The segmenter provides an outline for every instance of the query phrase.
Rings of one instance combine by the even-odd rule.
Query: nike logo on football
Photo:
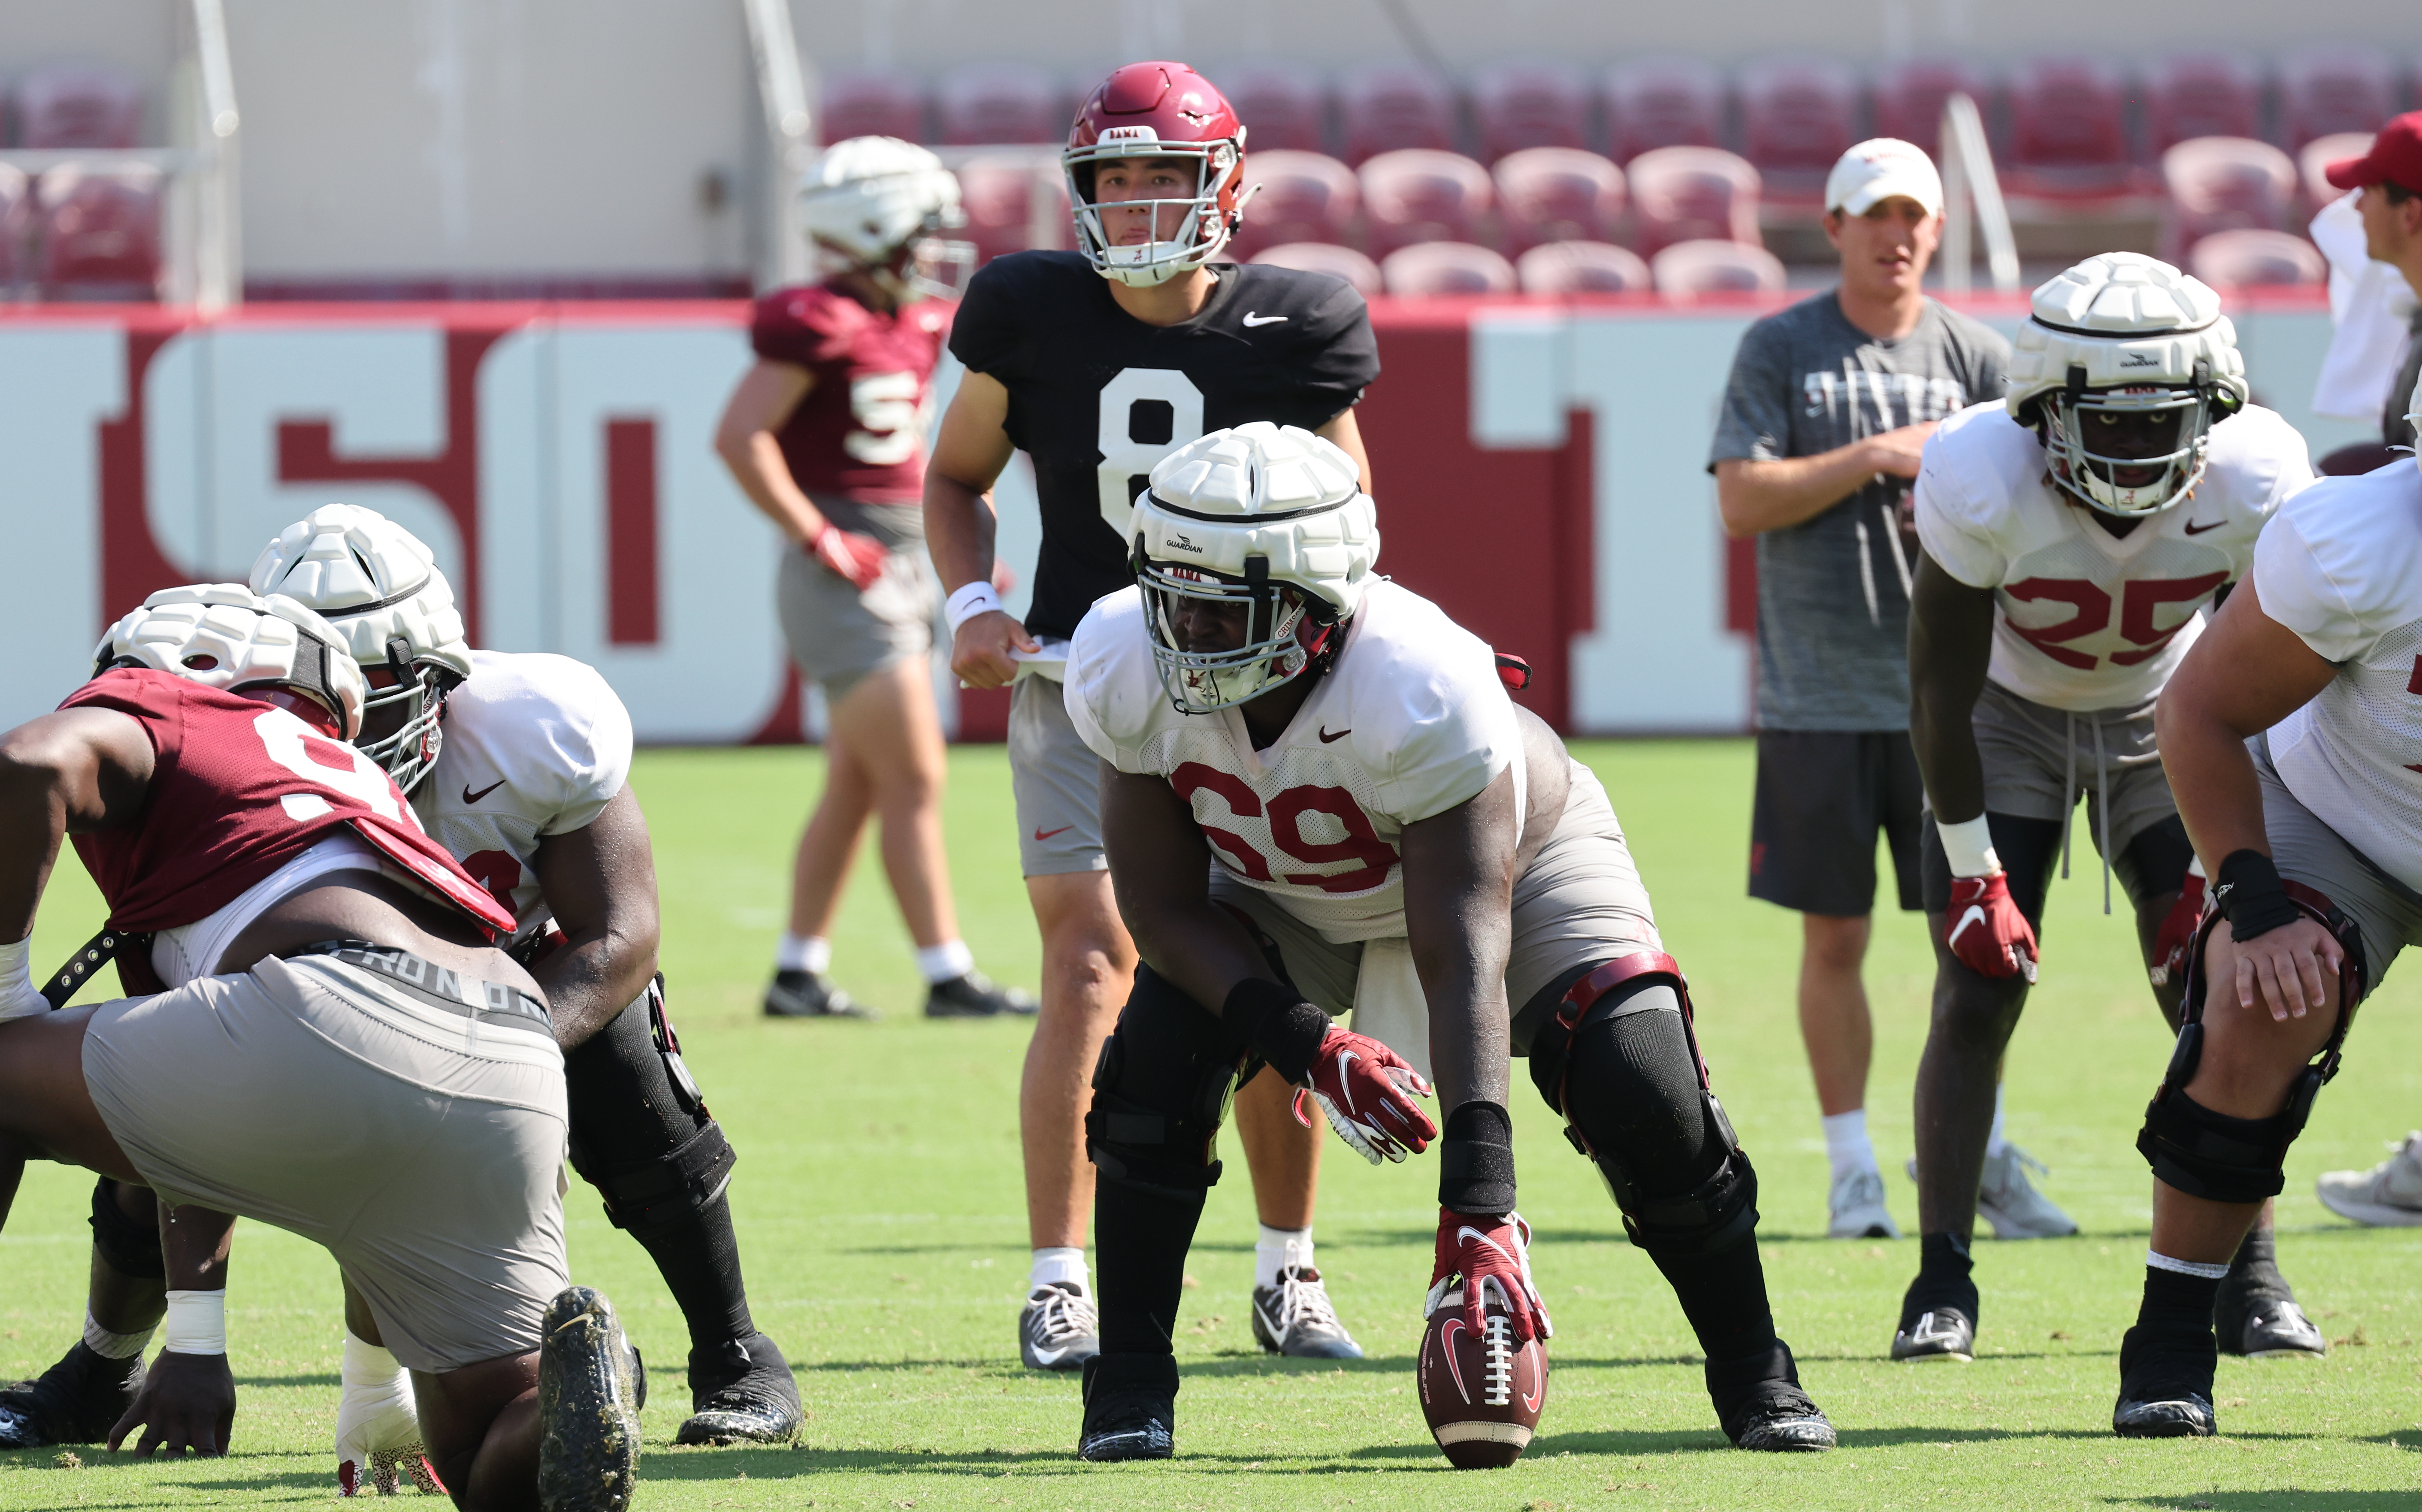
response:
[[[2224,521],[2205,523],[2190,522],[2184,526],[2183,533],[2189,537],[2221,528],[2227,522]]]
[[[1250,311],[1242,317],[1241,323],[1249,328],[1266,324],[1285,322],[1290,318],[1283,315],[1261,316]]]
[[[504,779],[499,780],[475,792],[465,783],[463,793],[463,799],[466,805],[476,804],[504,784]]]
[[[1334,732],[1328,732],[1323,725],[1317,732],[1319,741],[1324,744],[1331,743],[1350,733],[1350,728]]]
[[[1046,831],[1038,827],[1034,832],[1034,839],[1039,842],[1050,839],[1074,827],[1072,824]]]

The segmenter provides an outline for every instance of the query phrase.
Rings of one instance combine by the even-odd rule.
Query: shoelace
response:
[[[2005,1154],[2014,1166],[2023,1171],[2031,1171],[2039,1175],[2049,1176],[2049,1167],[2027,1152],[2014,1144],[2005,1145]],[[2005,1181],[1998,1189],[2006,1191],[2016,1185],[2023,1184],[2023,1174],[2018,1174],[2016,1181]]]
[[[1278,1308],[1278,1331],[1282,1338],[1291,1336],[1298,1323],[1310,1323],[1314,1329],[1342,1333],[1344,1330],[1322,1283],[1316,1276],[1306,1278],[1297,1268],[1289,1267],[1280,1272]]]
[[[1098,1331],[1097,1315],[1092,1302],[1083,1295],[1056,1284],[1038,1289],[1034,1297],[1040,1299],[1035,1321],[1035,1330],[1040,1341],[1046,1343],[1091,1334]]]

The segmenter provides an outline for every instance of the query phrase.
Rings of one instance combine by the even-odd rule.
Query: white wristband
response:
[[[980,580],[965,585],[950,594],[946,602],[946,614],[953,636],[967,620],[983,613],[1001,610],[1003,606],[995,589],[989,581]]]
[[[164,1348],[167,1352],[202,1356],[226,1354],[225,1305],[227,1294],[224,1289],[208,1291],[170,1289],[166,1293]]]
[[[49,1012],[50,1004],[30,977],[30,937],[24,940],[0,945],[0,1021],[40,1015]]]
[[[1937,823],[1937,828],[1954,876],[1963,878],[1989,876],[2002,871],[2003,867],[1992,845],[1988,820],[1982,813],[1971,820],[1953,824]]]

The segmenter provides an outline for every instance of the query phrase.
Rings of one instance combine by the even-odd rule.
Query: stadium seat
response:
[[[1344,244],[1352,241],[1360,191],[1355,172],[1337,160],[1316,152],[1286,150],[1249,150],[1243,163],[1247,187],[1260,186],[1246,205],[1245,219],[1234,243],[1240,258],[1250,259],[1259,249],[1293,243],[1319,242]],[[1249,150],[1257,138],[1249,135]]]
[[[1363,70],[1349,75],[1339,94],[1346,162],[1358,165],[1379,154],[1411,148],[1453,152],[1458,146],[1457,102],[1449,86],[1425,71],[1402,67],[1381,67]]]
[[[1656,149],[1631,161],[1627,174],[1634,217],[1634,247],[1645,257],[1675,243],[1709,238],[1727,239],[1756,245],[1759,242],[1757,209],[1761,187],[1758,171],[1739,156],[1713,148],[1682,146]]]
[[[1649,267],[1638,255],[1624,247],[1602,242],[1574,240],[1550,243],[1530,248],[1516,260],[1517,275],[1523,292],[1538,295],[1641,292],[1655,287]]]
[[[1818,56],[1760,60],[1744,69],[1739,81],[1743,155],[1758,170],[1766,200],[1812,212],[1820,208],[1824,182],[1837,158],[1863,136],[1858,82],[1847,66]]]
[[[1345,280],[1366,298],[1376,297],[1385,290],[1379,267],[1365,255],[1350,247],[1325,243],[1295,243],[1269,247],[1250,258],[1252,262],[1333,275]]]
[[[161,244],[162,172],[148,166],[92,168],[72,165],[45,171],[39,185],[37,213],[38,276],[44,297],[52,299],[149,301],[157,298],[162,269]]]
[[[1508,251],[1517,253],[1547,243],[1571,241],[1600,243],[1614,240],[1626,199],[1625,176],[1612,162],[1594,153],[1571,148],[1535,147],[1512,153],[1498,161],[1492,173]]]
[[[2224,53],[2184,53],[2163,58],[2150,70],[2145,91],[2147,122],[2152,151],[2159,153],[2180,142],[2201,137],[2257,138],[2263,134],[2263,83],[2252,64],[2242,57]]]
[[[1065,182],[1054,165],[1041,171],[1029,155],[1013,153],[979,153],[969,158],[956,169],[967,225],[960,234],[976,246],[979,264],[1010,252],[1028,249],[1037,244],[1033,232],[1036,218],[1035,195],[1049,197],[1045,213],[1055,229],[1067,224]]]
[[[1609,70],[1603,80],[1610,156],[1627,165],[1643,152],[1675,146],[1715,148],[1723,143],[1724,94],[1717,73],[1704,62],[1685,57],[1640,58]]]
[[[915,81],[898,74],[875,71],[836,71],[826,75],[818,131],[826,144],[862,135],[888,135],[912,142],[927,141],[924,92]]]
[[[1706,293],[1757,293],[1782,291],[1786,286],[1786,272],[1779,260],[1763,248],[1729,240],[1706,239],[1683,242],[1662,248],[1650,261],[1656,291],[1671,298],[1686,301]]]
[[[63,63],[38,69],[21,78],[12,92],[16,147],[32,150],[97,149],[131,149],[142,145],[144,137],[145,92],[140,82],[124,71],[104,66]]]
[[[2305,144],[2299,153],[2300,177],[2307,203],[2316,210],[2346,193],[2328,183],[2325,169],[2333,163],[2367,155],[2377,131],[2338,134],[2317,138]]]
[[[1039,68],[1014,63],[985,63],[963,66],[945,74],[936,96],[936,111],[942,143],[961,146],[1063,141],[1070,122],[1059,89],[1049,75]]]
[[[1485,239],[1493,189],[1487,171],[1475,162],[1453,152],[1425,149],[1406,149],[1380,153],[1361,165],[1360,182],[1369,250],[1382,258],[1398,248],[1425,242],[1472,242]]]
[[[1222,71],[1216,82],[1248,129],[1248,153],[1275,150],[1326,153],[1329,148],[1328,92],[1320,77],[1309,70],[1289,65],[1266,62],[1241,65]]]
[[[2341,134],[2372,134],[2397,112],[2398,83],[2390,61],[2375,48],[2331,46],[2300,50],[2283,58],[2279,72],[2279,115],[2283,143],[2297,151],[2318,138]]]
[[[2317,248],[2301,237],[2286,231],[2264,229],[2231,229],[2215,232],[2194,243],[2186,261],[2190,272],[2204,282],[2220,288],[2259,286],[2310,286],[2324,283],[2328,274],[2327,262]]]
[[[2166,150],[2161,163],[2168,197],[2162,222],[2162,256],[2175,263],[2183,250],[2216,231],[2238,228],[2279,229],[2288,225],[2299,184],[2296,166],[2286,153],[2267,143],[2244,137],[2216,136],[2189,139]]]
[[[1921,147],[1941,163],[1941,126],[1945,103],[1954,93],[1966,93],[1974,101],[1989,126],[2000,115],[1998,91],[1987,74],[1962,62],[1945,59],[1915,59],[1888,69],[1874,85],[1875,134],[1909,141]]]
[[[1589,90],[1579,70],[1550,62],[1524,62],[1501,65],[1479,71],[1472,83],[1472,108],[1484,160],[1494,163],[1520,150],[1540,148],[1581,149],[1589,144],[1591,133]]]
[[[2132,161],[2123,87],[2114,68],[2095,57],[2037,58],[2021,67],[2010,87],[2011,166],[2002,179],[2008,194],[2052,199],[2091,199],[2148,192],[2152,184]]]
[[[27,238],[34,206],[30,180],[23,171],[7,165],[0,165],[0,301],[20,296],[18,287],[28,266]]]
[[[1387,294],[1404,298],[1468,296],[1516,292],[1519,289],[1515,270],[1501,255],[1484,246],[1459,242],[1431,242],[1401,248],[1383,259],[1380,267]]]

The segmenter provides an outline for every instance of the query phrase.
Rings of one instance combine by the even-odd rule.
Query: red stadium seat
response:
[[[149,301],[157,298],[161,271],[161,218],[163,176],[158,169],[138,166],[94,169],[71,165],[44,172],[39,188],[39,277],[45,297],[54,299]]]
[[[2328,183],[2324,174],[2330,164],[2367,155],[2376,134],[2375,130],[2334,134],[2318,138],[2304,145],[2299,155],[2300,177],[2307,202],[2316,209],[2342,197],[2347,192]]]
[[[2135,166],[2131,150],[2124,87],[2115,69],[2093,57],[2052,57],[2033,59],[2019,70],[2008,93],[2011,117],[2011,169],[2002,177],[2008,193],[2044,198],[2090,199],[2147,192],[2150,179]]]
[[[141,83],[122,71],[103,66],[67,64],[45,67],[27,73],[17,83],[12,98],[17,147],[33,150],[93,149],[130,149],[142,145],[144,137],[145,93]]]
[[[818,129],[824,142],[830,143],[863,135],[887,135],[912,142],[927,141],[924,91],[915,81],[899,74],[872,71],[835,71],[826,76]]]
[[[1599,243],[1613,241],[1626,199],[1625,176],[1612,162],[1594,153],[1569,148],[1535,147],[1513,153],[1497,162],[1493,174],[1508,250],[1514,252],[1549,243],[1570,241]]]
[[[1382,293],[1384,282],[1378,266],[1363,254],[1349,247],[1325,243],[1296,243],[1268,247],[1250,259],[1252,262],[1334,275],[1345,279],[1367,299]]]
[[[2162,155],[2162,171],[2169,196],[2162,225],[2162,257],[2176,262],[2183,250],[2216,231],[2237,228],[2278,229],[2287,226],[2299,184],[2296,167],[2286,153],[2267,143],[2247,138],[2220,136],[2191,139],[2172,147]]]
[[[1636,249],[1648,256],[1672,244],[1701,239],[1728,239],[1754,245],[1759,243],[1757,210],[1762,185],[1756,169],[1737,155],[1710,147],[1668,147],[1644,153],[1628,165],[1628,175],[1634,217]]]
[[[1516,292],[1519,287],[1514,268],[1499,254],[1484,246],[1455,242],[1433,242],[1401,248],[1382,260],[1381,270],[1386,291],[1392,296],[1409,298],[1466,296]]]
[[[1713,69],[1691,58],[1642,58],[1610,69],[1603,81],[1611,157],[1627,165],[1642,152],[1673,146],[1719,147],[1724,139],[1723,87]]]
[[[1863,137],[1859,87],[1849,69],[1828,58],[1795,57],[1757,61],[1744,70],[1739,83],[1744,156],[1759,170],[1765,197],[1808,210],[1819,209],[1826,177],[1840,155]]]
[[[1382,257],[1398,248],[1425,242],[1473,242],[1484,238],[1492,197],[1490,175],[1477,163],[1454,152],[1425,149],[1406,149],[1381,153],[1361,165],[1360,181],[1370,251]]]
[[[1308,70],[1277,63],[1255,63],[1223,70],[1216,82],[1248,130],[1248,153],[1274,150],[1327,153],[1329,145],[1328,91],[1319,76]]]
[[[987,63],[964,66],[946,73],[936,93],[936,104],[941,142],[952,145],[981,145],[1064,141],[1069,128],[1069,114],[1052,77],[1038,68],[1014,63]]]
[[[12,166],[0,164],[0,298],[12,297],[28,266],[27,240],[34,207],[30,181],[24,172]]]
[[[1581,71],[1555,63],[1527,62],[1500,65],[1478,72],[1472,84],[1472,108],[1484,159],[1494,162],[1515,152],[1536,148],[1580,149],[1588,145],[1591,129],[1588,87]]]
[[[1999,113],[1999,93],[1987,74],[1964,63],[1946,59],[1915,59],[1888,69],[1875,85],[1875,134],[1906,140],[1920,147],[1940,163],[1942,157],[1941,128],[1945,102],[1954,93],[1969,94],[1989,124]]]
[[[1282,150],[1268,151],[1248,150],[1243,165],[1247,187],[1259,186],[1246,205],[1244,221],[1233,244],[1239,258],[1250,259],[1259,249],[1294,243],[1350,243],[1360,196],[1356,173],[1335,159],[1315,152]]]
[[[1755,293],[1780,291],[1786,287],[1786,274],[1781,261],[1763,248],[1727,240],[1695,240],[1666,246],[1650,260],[1656,290],[1669,297],[1686,301],[1705,293]]]
[[[1339,96],[1346,161],[1358,165],[1377,154],[1417,148],[1452,152],[1458,145],[1457,104],[1449,86],[1423,70],[1385,66],[1350,74]]]
[[[1518,278],[1524,292],[1542,296],[1583,292],[1605,293],[1649,291],[1655,286],[1648,264],[1628,249],[1602,242],[1574,240],[1551,243],[1533,247],[1516,260]]]
[[[2334,46],[2308,49],[2290,54],[2281,63],[2279,77],[2280,122],[2285,144],[2297,151],[2320,136],[2356,133],[2371,135],[2397,112],[2398,83],[2392,64],[2376,48]]]
[[[2316,247],[2299,236],[2282,230],[2235,229],[2216,232],[2195,243],[2186,260],[2190,273],[2214,287],[2311,286],[2325,282],[2328,273],[2326,260]]]
[[[1056,165],[1040,166],[1024,153],[979,154],[971,157],[956,169],[968,225],[959,234],[975,244],[979,263],[1010,252],[1029,249],[1038,244],[1065,244],[1063,228],[1068,222],[1065,182]],[[1034,234],[1038,213],[1037,195],[1045,199],[1039,211],[1060,240],[1039,244]]]
[[[2262,135],[2263,91],[2261,79],[2250,61],[2229,54],[2189,53],[2165,57],[2151,69],[2145,95],[2151,148],[2157,154],[2180,142],[2201,137],[2256,138]]]

